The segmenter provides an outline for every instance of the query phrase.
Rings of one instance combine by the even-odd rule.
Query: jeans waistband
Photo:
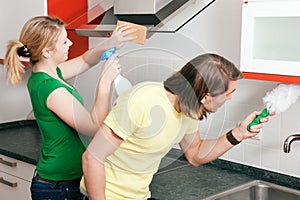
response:
[[[43,182],[51,183],[55,182],[59,185],[64,185],[75,186],[79,186],[80,184],[81,178],[70,180],[58,181],[50,180],[42,178],[41,178],[37,173],[35,177],[40,181]]]

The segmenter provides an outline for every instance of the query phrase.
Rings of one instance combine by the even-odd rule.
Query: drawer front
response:
[[[35,166],[31,164],[26,163],[12,158],[5,156],[0,154],[0,171],[2,171],[8,173],[26,180],[31,181],[35,168]]]
[[[10,200],[30,200],[31,198],[30,187],[31,183],[28,181],[23,180],[19,178],[12,176],[3,172],[0,172],[0,189],[1,199]]]

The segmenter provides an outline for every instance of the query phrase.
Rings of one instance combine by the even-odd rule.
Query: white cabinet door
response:
[[[299,35],[300,31],[300,15],[299,11],[300,7],[300,1],[276,1],[251,1],[243,4],[241,52],[241,71],[246,72],[258,73],[289,76],[300,76],[300,59],[299,55],[300,49],[300,39]]]
[[[19,178],[16,177],[0,171],[0,189],[1,199],[6,200],[30,200],[31,198],[30,187],[31,183],[30,182],[23,179]]]
[[[0,154],[0,171],[2,171],[13,175],[14,176],[19,177],[26,180],[31,181],[35,168],[35,166],[31,164],[15,159],[5,156]]]
[[[5,54],[6,49],[6,45],[9,40],[13,40],[18,39],[21,30],[25,22],[29,19],[35,16],[40,15],[47,15],[47,0],[28,0],[24,1],[18,0],[1,0],[0,13],[0,25],[1,29],[0,34],[0,59],[3,59]]]
[[[31,181],[35,169],[34,165],[23,162],[6,156],[0,154],[0,199],[7,200],[30,200],[31,198],[30,189]]]

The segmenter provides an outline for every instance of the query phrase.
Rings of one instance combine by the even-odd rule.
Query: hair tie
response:
[[[18,49],[17,52],[17,53],[19,57],[30,57],[31,55],[30,50],[26,47],[28,46],[24,45]]]

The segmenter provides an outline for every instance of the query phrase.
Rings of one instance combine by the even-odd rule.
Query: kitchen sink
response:
[[[298,190],[292,189],[267,182],[262,181],[258,180],[256,180],[238,186],[228,190],[209,197],[208,197],[202,200],[300,200],[300,191]]]

